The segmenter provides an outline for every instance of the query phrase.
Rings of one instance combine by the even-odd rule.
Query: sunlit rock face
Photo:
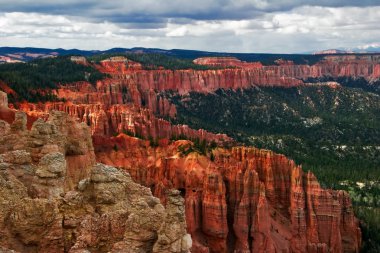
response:
[[[173,187],[181,190],[185,200],[187,228],[193,239],[192,252],[359,252],[361,237],[358,221],[354,215],[349,195],[345,192],[322,189],[312,173],[304,173],[301,168],[285,157],[269,151],[252,148],[240,147],[229,149],[216,148],[213,152],[213,159],[195,152],[185,155],[182,147],[193,144],[188,141],[178,141],[163,147],[152,148],[146,142],[124,135],[111,138],[107,144],[100,140],[95,140],[98,161],[125,169],[138,182],[151,188],[154,195],[166,202],[165,190]],[[118,150],[112,149],[117,144]]]

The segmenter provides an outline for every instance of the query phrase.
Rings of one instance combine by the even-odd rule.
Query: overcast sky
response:
[[[213,0],[63,0],[0,0],[0,46],[41,47],[53,48],[106,49],[117,47],[129,48],[138,46],[171,49],[175,48],[235,52],[266,52],[281,53],[308,52],[317,50],[335,48],[364,48],[372,46],[380,47],[380,0]]]

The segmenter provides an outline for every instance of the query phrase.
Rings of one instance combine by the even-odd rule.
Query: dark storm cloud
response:
[[[102,1],[84,0],[80,1],[76,0],[63,0],[59,1],[43,0],[26,0],[22,1],[6,0],[0,0],[2,12],[33,12],[51,14],[57,14],[73,16],[80,16],[86,18],[106,20],[114,22],[125,23],[152,23],[150,19],[155,19],[154,23],[158,23],[163,22],[168,18],[185,18],[197,20],[240,20],[249,18],[253,18],[267,12],[280,11],[287,11],[297,7],[308,5],[316,6],[337,7],[355,6],[360,7],[380,5],[380,0],[351,0],[347,1],[343,0],[251,0],[163,0],[140,0],[126,1],[122,0]]]

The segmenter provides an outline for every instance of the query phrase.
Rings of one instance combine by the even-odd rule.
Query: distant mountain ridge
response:
[[[319,55],[323,54],[321,55],[332,54],[353,54],[354,52],[350,50],[346,50],[334,49],[328,49],[326,50],[319,51],[312,53],[315,55]]]
[[[345,53],[338,50],[334,52],[329,50],[329,52],[318,54],[281,54],[259,53],[239,53],[217,52],[211,52],[194,50],[176,49],[167,50],[156,48],[145,48],[141,47],[129,48],[114,48],[106,50],[90,50],[68,49],[56,48],[58,49],[37,48],[27,47],[23,48],[17,47],[0,47],[0,63],[27,62],[35,59],[42,58],[69,55],[73,55],[90,56],[100,54],[145,53],[164,54],[170,56],[182,58],[193,59],[201,57],[208,57],[212,56],[219,57],[235,57],[243,61],[252,62],[260,61],[263,65],[272,65],[277,59],[290,60],[297,64],[306,64],[311,65],[319,61],[324,55],[337,54],[343,54]],[[379,51],[375,53],[380,53]]]
[[[377,44],[375,45],[366,46],[354,48],[346,48],[330,49],[313,52],[314,55],[318,55],[337,54],[367,54],[380,53],[380,46],[377,46]]]

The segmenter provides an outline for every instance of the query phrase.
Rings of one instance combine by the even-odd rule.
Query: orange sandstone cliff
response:
[[[193,252],[359,252],[361,237],[358,221],[354,215],[349,195],[343,191],[335,191],[322,189],[314,175],[310,172],[306,173],[292,161],[283,156],[269,151],[243,147],[237,147],[230,149],[214,148],[212,160],[194,151],[187,155],[184,151],[193,144],[188,141],[178,141],[165,146],[153,148],[146,142],[122,134],[110,139],[99,138],[94,140],[98,161],[127,170],[136,181],[151,188],[154,194],[165,201],[165,190],[173,187],[180,190],[185,199],[187,228],[193,239]],[[118,149],[113,149],[116,144]]]
[[[270,82],[260,82],[259,86],[262,85],[281,83],[281,78],[283,77],[297,79],[295,80],[301,79],[325,77],[350,77],[355,78],[362,77],[368,80],[380,78],[380,55],[332,55],[328,56],[325,56],[318,62],[312,65],[297,65],[291,62],[280,59],[275,62],[279,65],[256,67],[256,71],[260,71],[273,78]],[[209,58],[205,57],[194,60],[195,63],[203,65],[218,66],[230,66],[242,69],[250,69],[252,63],[248,63],[240,61],[235,58],[235,60],[222,58],[219,59],[211,57]]]
[[[37,104],[24,103],[20,104],[20,109],[26,112],[29,116],[46,118],[50,110],[63,111],[85,123],[90,126],[92,135],[95,136],[105,136],[109,137],[122,132],[127,133],[131,135],[140,136],[146,139],[151,139],[155,140],[185,137],[191,139],[197,139],[209,141],[214,141],[217,143],[224,144],[235,143],[231,138],[224,134],[217,134],[211,133],[202,129],[195,130],[186,125],[172,125],[169,121],[156,117],[151,110],[144,108],[139,108],[129,105],[120,104],[108,106],[101,104],[74,104],[70,102],[51,102],[53,103]]]

